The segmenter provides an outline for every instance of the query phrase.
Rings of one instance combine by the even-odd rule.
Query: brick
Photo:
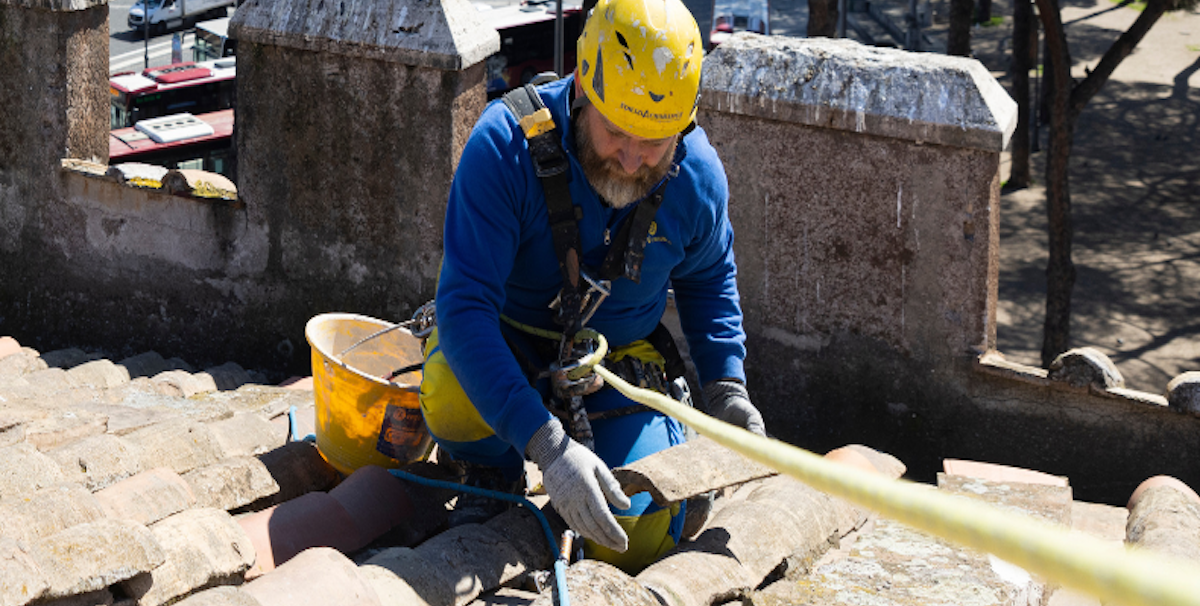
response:
[[[183,479],[190,485],[200,506],[231,510],[251,503],[279,492],[279,487],[264,464],[258,459],[251,457],[232,457],[214,464],[182,474]]]
[[[330,547],[346,553],[360,543],[353,521],[341,505],[326,493],[313,492],[268,509],[236,518],[239,524],[251,539],[258,557],[252,569],[247,572],[247,578],[252,578],[269,572],[304,550],[315,547]]]
[[[158,374],[152,377],[152,381],[165,383],[177,389],[180,396],[187,398],[200,394],[215,391],[217,387],[215,382],[211,376],[204,373],[192,374],[183,370],[170,370]]]
[[[381,467],[371,465],[358,469],[328,493],[340,503],[354,521],[361,543],[355,550],[364,546],[407,519],[418,516],[403,482]]]
[[[19,342],[15,339],[9,336],[0,337],[0,359],[19,353],[21,349]]]
[[[373,589],[358,575],[356,566],[342,554],[330,548],[314,548],[305,551],[271,573],[245,585],[243,590],[259,601],[262,606],[382,606]]]
[[[55,460],[37,451],[32,445],[23,442],[0,450],[0,497],[29,493],[67,481],[67,477]]]
[[[386,573],[411,588],[427,602],[433,605],[455,604],[455,579],[449,577],[438,564],[427,559],[412,549],[404,547],[398,547],[383,550],[364,562],[361,568],[369,571],[366,578],[374,579],[373,584],[383,584],[378,579]],[[379,597],[387,599],[387,594],[381,593]],[[388,582],[387,585],[395,586],[394,582]]]
[[[74,381],[81,385],[102,389],[114,388],[129,383],[131,378],[128,371],[123,367],[117,365],[106,359],[93,360],[95,361],[86,362],[67,371]]]
[[[105,519],[106,513],[99,501],[89,491],[79,484],[61,484],[24,495],[0,499],[0,535],[29,542],[52,535],[76,525]]]
[[[263,502],[254,504],[259,509],[272,505],[282,503],[311,492],[328,490],[336,484],[339,478],[337,471],[321,456],[315,445],[305,442],[292,442],[258,457],[264,464],[279,487],[279,492]]]
[[[138,606],[158,606],[207,587],[239,581],[256,557],[250,539],[225,511],[209,508],[197,508],[182,512],[154,524],[150,529],[166,556],[166,561],[149,573],[126,581],[121,585],[129,595],[138,596]]]
[[[46,596],[50,598],[59,598],[86,592],[95,591],[153,569],[165,562],[165,556],[149,529],[132,521],[107,519],[91,523],[77,525],[34,543],[30,551],[35,562],[45,572],[49,585]]]
[[[138,473],[143,469],[143,453],[137,445],[126,440],[109,434],[103,434],[90,437],[75,443],[48,451],[47,455],[61,466],[65,477],[81,476],[78,480],[90,490],[95,491]]]
[[[24,550],[16,540],[6,536],[0,536],[0,604],[17,606],[29,603],[43,595],[49,588],[49,583],[45,575],[32,556]]]
[[[212,377],[219,391],[230,391],[235,390],[244,385],[251,382],[249,374],[239,365],[233,362],[228,362],[219,366],[206,369],[205,373]]]
[[[240,456],[254,456],[268,452],[283,445],[286,439],[286,432],[280,432],[276,426],[259,414],[247,413],[238,413],[229,419],[211,423],[209,426],[222,450],[223,455],[227,457]]]
[[[148,525],[196,505],[196,498],[187,482],[172,470],[165,468],[156,468],[135,475],[94,493],[95,498],[107,510],[110,517],[130,519],[144,525]]]
[[[89,437],[104,434],[107,430],[108,417],[105,415],[78,409],[56,411],[44,418],[28,423],[25,430],[26,441],[43,451],[50,450],[82,440]]]
[[[175,603],[175,606],[262,606],[255,598],[238,587],[223,586],[205,590],[194,594],[181,601]]]
[[[144,468],[166,466],[181,474],[202,467],[216,463],[221,457],[221,450],[211,432],[206,425],[186,419],[176,419],[140,429],[129,434],[123,438],[142,448]]]
[[[167,361],[163,359],[161,355],[154,351],[148,351],[137,355],[123,359],[118,364],[126,369],[131,378],[142,377],[151,377],[171,369],[171,365]]]

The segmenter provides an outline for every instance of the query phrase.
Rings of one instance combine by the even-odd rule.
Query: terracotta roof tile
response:
[[[46,452],[47,456],[59,464],[64,477],[83,483],[89,490],[97,490],[136,474],[143,470],[144,453],[136,443],[110,434],[101,434]]]
[[[165,555],[150,531],[144,526],[128,520],[107,519],[74,526],[33,544],[29,553],[44,573],[49,585],[45,598],[58,598],[80,593],[95,591],[153,569],[165,562]]]
[[[260,414],[246,413],[238,413],[229,419],[213,422],[209,426],[224,456],[252,456],[262,454],[283,445],[287,434]]]
[[[39,452],[30,444],[22,442],[11,446],[0,449],[0,497],[19,494],[25,494],[61,483],[68,480],[59,465],[55,460]]]
[[[183,474],[182,478],[188,483],[200,506],[229,510],[238,508],[279,492],[279,487],[264,464],[259,459],[251,457],[230,457],[208,466],[198,468]]]
[[[47,488],[25,495],[0,499],[0,535],[29,542],[55,534],[73,526],[105,519],[108,515],[100,502],[84,487],[78,484],[66,483]]]
[[[110,517],[125,518],[148,525],[196,505],[196,498],[187,482],[172,470],[165,468],[155,468],[138,474],[95,492],[94,496],[105,509]]]
[[[9,336],[0,336],[0,359],[17,353],[20,351],[21,347],[17,340]]]
[[[357,567],[341,553],[329,548],[313,548],[305,551],[271,573],[245,585],[242,589],[258,600],[262,606],[382,606],[373,589],[359,576]]]
[[[342,552],[349,552],[363,545],[353,520],[337,500],[323,492],[312,492],[265,510],[237,517],[238,522],[253,542],[258,559],[246,576],[252,577],[267,573],[304,550],[314,547],[330,547]]]
[[[204,424],[186,419],[177,419],[144,427],[122,438],[141,448],[145,468],[166,466],[181,474],[197,468],[213,464],[221,459],[221,449],[210,429]]]
[[[17,606],[26,604],[43,595],[49,588],[49,582],[46,575],[23,545],[16,540],[6,536],[0,536],[0,603]]]

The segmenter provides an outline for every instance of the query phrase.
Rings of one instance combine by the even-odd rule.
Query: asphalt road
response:
[[[134,0],[117,0],[109,2],[110,56],[110,73],[143,69],[146,65],[146,50],[149,55],[149,67],[170,63],[173,33],[179,33],[182,37],[183,60],[190,60],[192,41],[191,27],[185,27],[157,36],[152,36],[148,41],[144,41],[141,30],[131,30],[127,23],[128,12]]]

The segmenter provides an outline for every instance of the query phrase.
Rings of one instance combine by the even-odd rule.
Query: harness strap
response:
[[[638,205],[633,214],[622,226],[616,237],[614,246],[608,252],[599,272],[601,279],[613,280],[623,276],[636,283],[640,283],[640,274],[650,226],[662,202],[666,181],[663,181],[649,196]]]

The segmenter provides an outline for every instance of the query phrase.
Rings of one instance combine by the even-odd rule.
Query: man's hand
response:
[[[761,414],[751,402],[745,386],[738,381],[727,379],[721,379],[707,384],[703,391],[710,415],[721,420],[744,428],[758,435],[766,437],[765,427]]]
[[[629,509],[631,503],[606,465],[596,454],[567,436],[559,420],[551,419],[536,432],[527,444],[526,453],[542,470],[544,487],[556,510],[572,529],[602,545],[619,552],[625,552],[628,546],[628,538],[608,508],[606,501],[619,509]]]

